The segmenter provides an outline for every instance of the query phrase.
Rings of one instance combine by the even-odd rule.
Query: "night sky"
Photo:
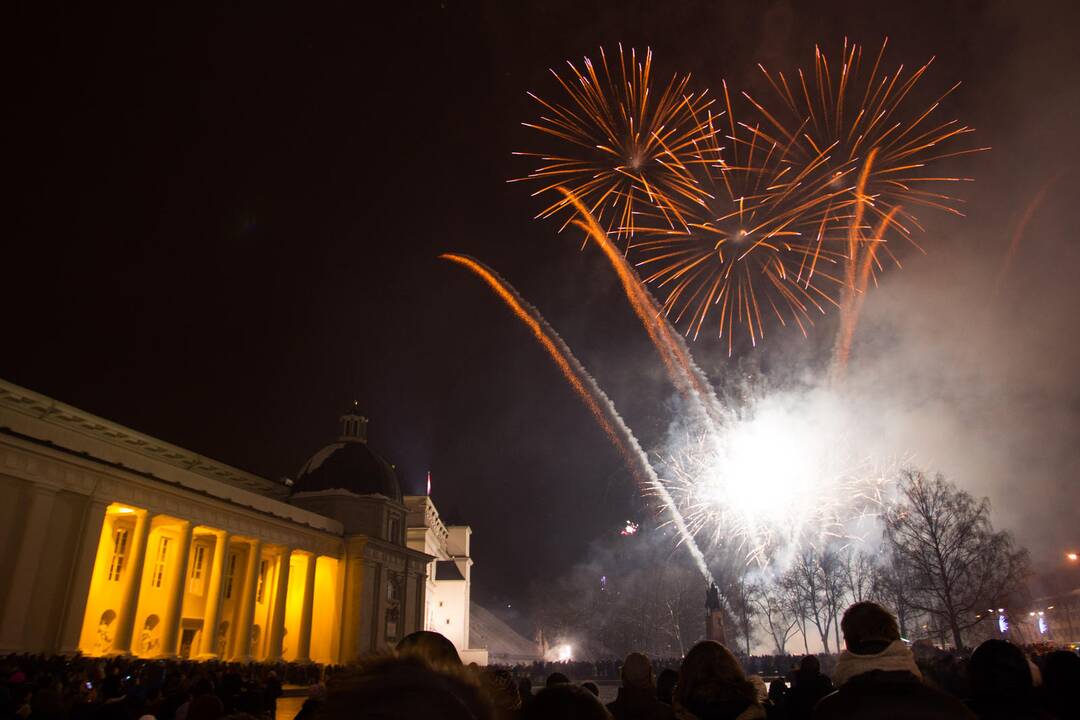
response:
[[[602,259],[550,222],[530,220],[541,206],[525,186],[505,183],[528,172],[529,164],[510,155],[535,141],[520,124],[538,114],[525,90],[557,94],[546,68],[618,43],[654,48],[657,78],[690,71],[700,85],[756,87],[755,62],[786,68],[810,63],[815,41],[834,51],[845,35],[874,48],[888,34],[893,59],[915,64],[937,55],[928,84],[937,89],[965,80],[947,111],[978,128],[978,140],[995,150],[959,165],[979,181],[964,190],[969,218],[929,217],[928,232],[956,236],[966,257],[1000,259],[1018,213],[1044,181],[1063,170],[1046,206],[1064,215],[1077,189],[1075,13],[1067,3],[502,2],[307,3],[219,3],[211,10],[26,2],[12,24],[19,61],[7,103],[12,149],[5,154],[10,199],[0,295],[6,312],[1,377],[155,436],[270,478],[289,476],[336,434],[336,416],[354,398],[370,418],[370,445],[398,466],[406,492],[420,492],[430,468],[439,510],[474,527],[475,585],[480,600],[526,603],[530,588],[556,578],[596,540],[646,512],[620,459],[530,336],[475,278],[435,257],[446,250],[469,253],[492,265],[539,307],[603,384],[648,448],[670,421],[659,364]],[[781,331],[729,362],[717,343],[699,342],[694,353],[715,378],[751,362],[767,373],[795,346],[803,356],[830,344],[832,326],[825,320],[808,340]],[[1047,383],[1068,410],[1056,423],[1076,423],[1074,292],[1040,300],[1061,342],[1046,349],[1064,368]],[[1064,221],[1045,226],[1019,264],[1018,277],[1035,287],[1048,280],[1041,269],[1072,261],[1037,239],[1072,227]],[[987,345],[1006,351],[1018,343],[1007,328]],[[909,284],[941,277],[905,268]],[[1075,452],[1060,467],[1077,468]]]

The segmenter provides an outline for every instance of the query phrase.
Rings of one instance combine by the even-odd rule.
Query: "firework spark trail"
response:
[[[1027,226],[1044,200],[1047,193],[1065,171],[1060,170],[1043,184],[1026,207],[1012,237],[995,282],[995,294],[999,293],[1003,284],[1011,269],[1012,261],[1019,248],[1020,242],[1026,230]]]
[[[575,224],[586,232],[600,248],[612,266],[620,280],[627,298],[661,357],[670,379],[677,389],[693,401],[705,420],[713,427],[722,424],[725,415],[707,377],[694,361],[682,337],[674,331],[663,312],[626,259],[614,246],[595,218],[576,195],[566,187],[557,188],[578,212]]]
[[[868,289],[873,267],[878,263],[877,250],[884,242],[884,234],[896,215],[901,210],[900,206],[893,206],[881,219],[858,262],[859,266],[841,309],[841,322],[835,343],[831,371],[833,382],[842,379],[846,371],[855,332]]]
[[[680,535],[681,544],[685,544],[705,578],[711,582],[712,578],[703,555],[666,488],[659,479],[633,433],[620,416],[611,400],[579,361],[566,343],[536,308],[525,300],[516,289],[490,268],[470,256],[444,252],[439,258],[462,265],[482,279],[532,332],[537,341],[541,344],[605,433],[619,451],[630,470],[642,485],[660,497]]]

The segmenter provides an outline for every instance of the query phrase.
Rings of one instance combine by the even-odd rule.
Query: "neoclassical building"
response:
[[[27,651],[218,659],[347,662],[392,644],[416,629],[434,629],[450,637],[467,661],[486,662],[486,652],[469,647],[470,527],[445,527],[429,497],[403,497],[393,466],[367,447],[365,419],[353,407],[342,415],[338,437],[310,458],[291,485],[259,477],[119,425],[5,381],[0,383],[0,577],[9,581],[0,584],[0,653]]]

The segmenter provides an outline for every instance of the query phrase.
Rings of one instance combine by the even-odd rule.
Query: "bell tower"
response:
[[[367,429],[368,419],[364,416],[360,414],[357,401],[354,401],[339,418],[341,425],[341,431],[338,437],[338,442],[354,442],[367,444]]]

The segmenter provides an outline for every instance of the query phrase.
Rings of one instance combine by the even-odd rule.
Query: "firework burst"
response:
[[[746,92],[742,94],[762,119],[749,132],[761,142],[778,143],[790,148],[792,155],[805,159],[823,157],[821,172],[835,182],[855,175],[871,151],[878,153],[857,200],[865,203],[868,223],[879,221],[892,212],[891,227],[918,248],[913,232],[923,229],[913,209],[925,206],[959,215],[962,201],[944,190],[949,184],[967,182],[973,179],[936,173],[933,169],[943,160],[990,149],[986,147],[963,147],[962,142],[974,129],[955,120],[938,120],[941,102],[961,85],[957,82],[923,106],[913,100],[920,82],[928,72],[934,58],[910,72],[902,63],[889,71],[884,64],[887,38],[877,53],[864,53],[863,47],[845,39],[838,62],[831,63],[817,46],[812,71],[804,72],[800,67],[790,78],[782,72],[772,73],[759,63],[759,68],[773,90],[771,99],[757,99]],[[885,244],[882,254],[898,262],[895,252]],[[857,231],[869,229],[869,225],[857,222]],[[881,258],[874,265],[881,267]]]
[[[646,206],[664,217],[670,227],[685,226],[681,208],[702,202],[703,192],[689,164],[701,161],[700,143],[708,129],[701,119],[713,101],[689,89],[690,75],[675,76],[660,90],[653,86],[651,49],[640,56],[634,48],[626,52],[620,43],[617,58],[610,61],[602,47],[598,66],[586,56],[580,68],[568,60],[566,74],[551,71],[564,93],[563,101],[547,101],[532,92],[528,93],[543,109],[538,121],[524,124],[554,142],[551,152],[519,152],[514,154],[534,159],[539,165],[524,179],[541,184],[535,195],[545,195],[562,185],[571,190],[616,238],[630,238],[635,232],[637,211]],[[565,216],[562,228],[572,220],[575,212],[564,196],[557,196],[537,217]]]
[[[835,296],[840,280],[835,269],[842,257],[835,244],[836,233],[848,219],[854,200],[843,176],[826,174],[827,153],[806,157],[787,144],[764,140],[759,130],[737,120],[726,82],[723,86],[724,106],[719,115],[707,113],[698,154],[692,166],[707,194],[702,201],[681,209],[686,223],[679,228],[656,222],[641,230],[631,246],[646,281],[664,296],[663,308],[673,322],[696,340],[711,315],[717,337],[728,339],[728,354],[732,354],[734,327],[743,326],[753,346],[763,337],[768,322],[795,323],[805,335],[814,318],[836,303]]]
[[[773,562],[783,563],[783,554],[804,545],[819,545],[838,539],[861,540],[889,499],[897,462],[875,463],[835,437],[820,437],[806,426],[806,407],[788,407],[783,398],[769,397],[754,406],[741,418],[733,420],[721,433],[690,432],[671,444],[667,454],[659,457],[660,474],[688,529],[704,552],[732,546],[742,552],[747,563],[763,567]]]

